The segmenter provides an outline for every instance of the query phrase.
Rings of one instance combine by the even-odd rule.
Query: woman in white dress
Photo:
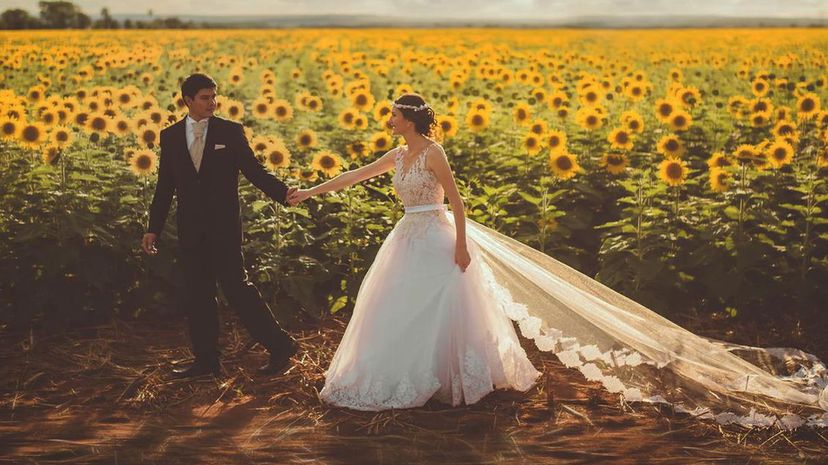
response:
[[[792,429],[804,426],[819,428],[828,426],[828,369],[818,358],[796,349],[749,347],[697,336],[645,307],[555,259],[467,218],[443,148],[428,137],[435,115],[421,97],[409,93],[394,101],[389,126],[407,142],[368,165],[342,174],[311,189],[298,191],[288,199],[293,205],[311,196],[337,190],[394,169],[393,184],[407,211],[383,243],[360,288],[351,320],[329,367],[321,398],[331,404],[362,410],[419,407],[432,397],[454,405],[474,403],[496,388],[530,389],[539,375],[521,347],[511,321],[518,322],[522,336],[533,340],[538,349],[554,353],[562,364],[581,373],[627,403],[667,404],[675,411],[724,424]],[[451,213],[441,203],[448,196]]]
[[[311,189],[298,191],[291,201],[295,203],[315,195],[338,190],[394,169],[393,185],[405,208],[405,214],[382,244],[360,287],[351,319],[327,372],[320,398],[331,404],[361,410],[420,407],[433,397],[454,406],[475,403],[495,388],[512,388],[522,391],[530,389],[540,374],[532,365],[520,345],[511,320],[500,310],[486,285],[480,269],[475,244],[466,239],[464,207],[443,148],[428,137],[434,125],[434,113],[418,95],[401,96],[393,105],[389,125],[395,134],[404,137],[406,145],[391,150],[369,165],[344,173]],[[443,202],[447,196],[454,220],[447,216]]]

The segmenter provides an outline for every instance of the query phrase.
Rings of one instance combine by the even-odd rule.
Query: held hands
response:
[[[145,233],[142,239],[141,245],[144,252],[149,255],[153,255],[157,254],[157,248],[155,247],[155,243],[157,239],[157,235],[154,233]]]
[[[464,246],[457,246],[455,252],[455,262],[460,268],[462,272],[465,272],[471,261],[471,258],[469,254],[468,249]]]
[[[311,197],[312,195],[309,189],[294,189],[293,191],[288,193],[287,201],[290,206],[294,206],[303,201]]]

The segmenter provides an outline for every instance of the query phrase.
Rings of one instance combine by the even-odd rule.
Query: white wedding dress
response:
[[[443,207],[444,191],[424,163],[428,151],[446,157],[441,145],[431,144],[419,154],[405,173],[400,162],[405,149],[398,146],[393,184],[407,211],[383,243],[360,288],[351,320],[329,367],[320,397],[330,404],[362,410],[419,407],[432,397],[454,405],[474,403],[495,388],[530,389],[539,375],[520,346],[511,321],[517,322],[523,336],[532,340],[541,351],[551,352],[567,367],[575,369],[627,403],[663,404],[701,420],[752,427],[775,427],[788,430],[804,427],[828,428],[828,372],[824,363],[813,355],[792,348],[762,348],[734,344],[695,335],[645,307],[559,261],[467,218],[467,240],[472,262],[464,274],[454,262],[455,230],[453,216]]]
[[[444,190],[425,165],[426,153],[433,151],[445,156],[441,146],[432,143],[418,154],[405,172],[402,166],[403,147],[396,148],[394,186],[407,211],[389,234],[380,248],[360,287],[352,316],[330,365],[320,397],[330,404],[358,410],[376,410],[408,408],[422,406],[432,397],[453,406],[475,403],[495,388],[513,388],[524,392],[532,387],[540,373],[534,368],[520,344],[512,322],[497,304],[481,268],[482,263],[475,244],[468,240],[471,263],[464,273],[454,261],[456,231],[443,206]]]

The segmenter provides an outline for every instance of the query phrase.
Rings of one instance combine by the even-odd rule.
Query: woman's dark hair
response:
[[[205,74],[199,73],[194,73],[185,78],[181,85],[181,92],[182,98],[188,96],[192,99],[202,89],[208,89],[217,88],[217,84],[213,79],[213,78]]]
[[[416,131],[422,135],[427,136],[431,136],[436,125],[435,113],[430,107],[422,110],[417,110],[406,108],[397,108],[406,119],[414,123]],[[418,107],[425,104],[425,100],[418,94],[404,94],[395,100],[394,103],[402,105],[410,105]]]

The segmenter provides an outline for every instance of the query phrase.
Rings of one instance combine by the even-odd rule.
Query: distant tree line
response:
[[[38,17],[31,16],[26,10],[15,8],[6,10],[0,14],[0,29],[12,30],[21,29],[111,29],[161,29],[165,28],[174,29],[183,29],[199,27],[210,27],[205,24],[196,24],[191,21],[184,22],[176,17],[156,18],[147,21],[126,19],[121,23],[110,15],[108,8],[102,8],[100,18],[93,20],[80,9],[80,7],[69,1],[39,1],[38,4],[40,12]],[[152,17],[152,9],[148,15]]]

